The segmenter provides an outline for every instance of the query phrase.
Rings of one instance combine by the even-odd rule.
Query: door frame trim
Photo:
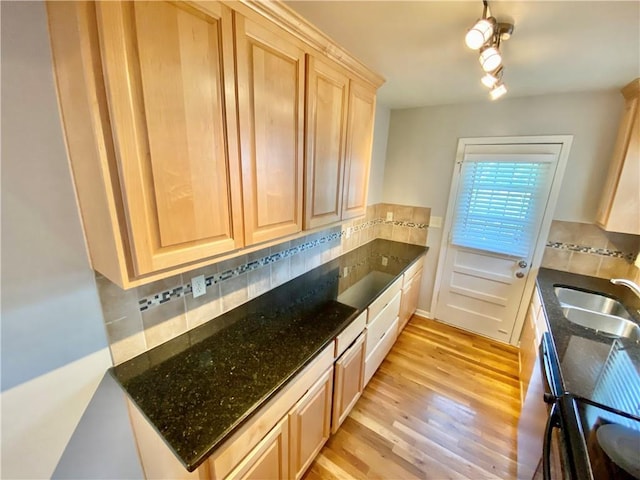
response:
[[[520,144],[560,144],[561,148],[548,199],[540,229],[534,248],[531,263],[530,272],[526,281],[513,329],[510,337],[509,344],[517,346],[526,315],[528,304],[534,288],[538,270],[542,261],[548,235],[555,210],[573,140],[573,135],[536,135],[532,136],[484,137],[468,137],[459,139],[455,158],[454,168],[446,211],[439,252],[434,287],[436,294],[432,296],[430,308],[432,314],[435,315],[440,290],[452,223],[460,175],[455,169],[464,159],[464,151],[468,145],[497,145]]]

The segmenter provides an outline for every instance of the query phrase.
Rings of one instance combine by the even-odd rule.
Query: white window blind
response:
[[[551,165],[548,161],[534,162],[469,160],[465,158],[462,167],[451,240],[454,245],[520,257],[526,257],[535,241],[534,237],[546,203]]]

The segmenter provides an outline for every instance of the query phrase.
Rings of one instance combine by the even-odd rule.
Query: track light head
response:
[[[485,72],[492,72],[496,70],[501,65],[502,61],[502,57],[500,52],[497,47],[493,46],[487,46],[482,49],[479,57],[479,61],[482,67]]]
[[[481,18],[469,29],[465,37],[465,42],[467,46],[473,50],[478,50],[490,40],[494,36],[496,23],[495,17]]]
[[[497,84],[496,84],[490,92],[490,96],[491,100],[496,100],[501,97],[505,94],[507,93],[507,89],[505,85],[501,82]]]

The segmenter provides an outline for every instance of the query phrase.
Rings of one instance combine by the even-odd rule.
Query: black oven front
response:
[[[551,408],[544,441],[543,457],[541,467],[543,480],[561,479],[578,480],[640,480],[640,418],[581,397],[565,394],[556,399]]]

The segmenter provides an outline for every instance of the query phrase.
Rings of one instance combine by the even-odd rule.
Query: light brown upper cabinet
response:
[[[307,98],[305,178],[305,229],[315,228],[366,214],[366,205],[375,109],[375,88],[351,79],[345,71],[332,62],[318,59],[309,55],[307,61]]]
[[[302,231],[303,223],[306,55],[311,55],[342,69],[349,77],[349,99],[341,92],[339,116],[335,115],[331,88],[328,83],[319,90],[320,134],[334,142],[318,148],[320,158],[327,158],[337,151],[337,164],[317,171],[332,198],[318,198],[318,211],[331,210],[344,219],[344,208],[357,209],[366,196],[366,165],[361,154],[369,152],[375,87],[355,98],[354,78],[377,87],[384,81],[281,2],[207,1],[64,2],[50,1],[47,5],[57,88],[67,147],[92,268],[125,289],[199,267],[243,252],[242,247],[255,247]],[[317,71],[331,81],[328,72],[319,67]],[[341,137],[335,140],[334,128],[339,129]]]
[[[349,94],[349,76],[328,61],[322,61],[309,55],[307,59],[307,89],[305,181],[305,230],[341,221],[344,181],[345,147]]]
[[[238,74],[238,98],[244,208],[245,236],[247,244],[258,243],[302,231],[304,104],[305,53],[295,38],[286,32],[236,14],[235,18]]]
[[[597,216],[597,222],[604,230],[632,234],[640,235],[640,100],[640,78],[634,80],[623,88],[622,93],[625,99],[625,106],[616,141],[608,175]]]
[[[93,267],[116,283],[126,287],[129,279],[237,249],[243,245],[242,205],[239,161],[236,142],[235,77],[233,54],[232,11],[221,4],[210,2],[205,10],[196,10],[183,4],[148,2],[48,3],[52,42],[62,114],[73,173]]]
[[[345,174],[342,213],[342,219],[348,219],[364,215],[366,211],[367,196],[372,147],[375,107],[376,89],[358,81],[352,81],[350,85],[347,130]]]

